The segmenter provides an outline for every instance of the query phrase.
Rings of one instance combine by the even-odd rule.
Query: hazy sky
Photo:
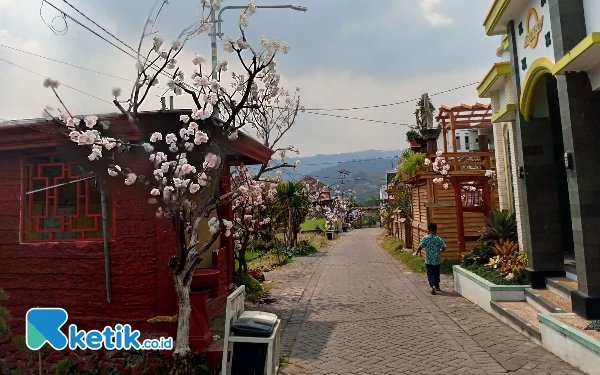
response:
[[[500,42],[499,37],[486,37],[482,23],[492,0],[295,0],[296,4],[307,6],[307,13],[261,9],[250,18],[249,35],[251,42],[265,35],[291,44],[291,54],[277,58],[283,84],[288,88],[299,87],[305,108],[341,108],[384,104],[415,98],[424,92],[433,93],[478,81],[497,58],[494,53]],[[46,23],[61,31],[66,27],[59,13],[46,3],[40,10],[41,0],[0,0],[0,44],[13,47],[94,70],[129,79],[135,79],[135,60],[69,20],[67,30],[57,34]],[[0,61],[0,120],[39,117],[45,104],[56,104],[51,92],[42,87],[43,78],[49,76],[110,103],[112,87],[131,88],[131,82],[99,75],[22,53],[0,46],[0,58],[27,68],[40,76]],[[303,113],[283,142],[300,148],[301,156],[371,149],[398,149],[406,146],[404,126],[372,123]],[[142,29],[154,0],[69,0],[70,3],[131,46],[137,46]],[[158,24],[160,33],[167,40],[174,39],[182,29],[194,22],[200,9],[199,0],[171,0]],[[414,103],[374,109],[323,113],[401,123],[413,123]],[[115,112],[113,105],[61,86],[61,93],[72,111],[85,114]],[[472,103],[478,100],[474,86],[433,97],[434,105]],[[203,35],[187,45],[185,59],[197,53],[209,57],[211,41]],[[224,11],[224,34],[237,37],[236,24],[238,10]],[[53,4],[82,21],[86,21],[61,0],[49,0]],[[159,109],[161,91],[157,90],[144,109]],[[181,97],[175,97],[175,107],[190,108],[189,102]],[[287,4],[280,0],[255,0],[256,5]],[[245,1],[224,0],[223,5],[244,5]],[[219,59],[230,59],[219,44]]]

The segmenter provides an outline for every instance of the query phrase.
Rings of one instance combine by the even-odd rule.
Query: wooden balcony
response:
[[[445,157],[447,163],[452,167],[449,173],[456,172],[463,172],[459,174],[468,174],[477,171],[483,171],[484,174],[486,170],[491,170],[495,169],[495,152],[460,152],[454,153],[450,152],[442,155],[442,157]],[[431,161],[435,160],[436,156],[435,154],[428,154],[427,156]]]

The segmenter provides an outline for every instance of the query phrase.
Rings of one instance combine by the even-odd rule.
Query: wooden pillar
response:
[[[479,152],[487,152],[489,151],[488,144],[489,140],[487,135],[479,135],[478,138],[478,144]]]
[[[450,115],[450,122],[452,133],[452,138],[453,152],[458,152],[457,148],[456,135],[456,126],[454,116],[454,114],[451,110]]]
[[[444,124],[442,128],[443,140],[443,151],[445,155],[448,151],[447,148],[447,129],[446,131],[445,126]]]
[[[464,233],[464,227],[463,206],[461,196],[461,185],[460,181],[452,180],[453,185],[455,197],[456,215],[457,228],[459,251],[459,256],[462,264],[462,259],[461,255],[465,252],[466,248]]]

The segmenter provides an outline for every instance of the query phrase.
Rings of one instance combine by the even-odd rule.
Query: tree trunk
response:
[[[288,244],[287,248],[290,249],[291,249],[293,240],[293,214],[291,209],[289,210],[288,219],[288,233],[287,240]]]
[[[177,333],[174,351],[173,352],[173,364],[169,375],[193,375],[192,358],[192,353],[189,344],[189,326],[191,310],[190,295],[189,297],[191,280],[186,284],[183,283],[183,276],[184,272],[174,276],[174,282],[179,301],[179,309]]]

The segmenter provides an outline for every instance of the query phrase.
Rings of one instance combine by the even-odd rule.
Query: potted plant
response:
[[[410,130],[406,133],[407,141],[410,143],[411,147],[420,147],[420,143],[419,140],[422,140],[421,134],[418,131],[414,130]]]

